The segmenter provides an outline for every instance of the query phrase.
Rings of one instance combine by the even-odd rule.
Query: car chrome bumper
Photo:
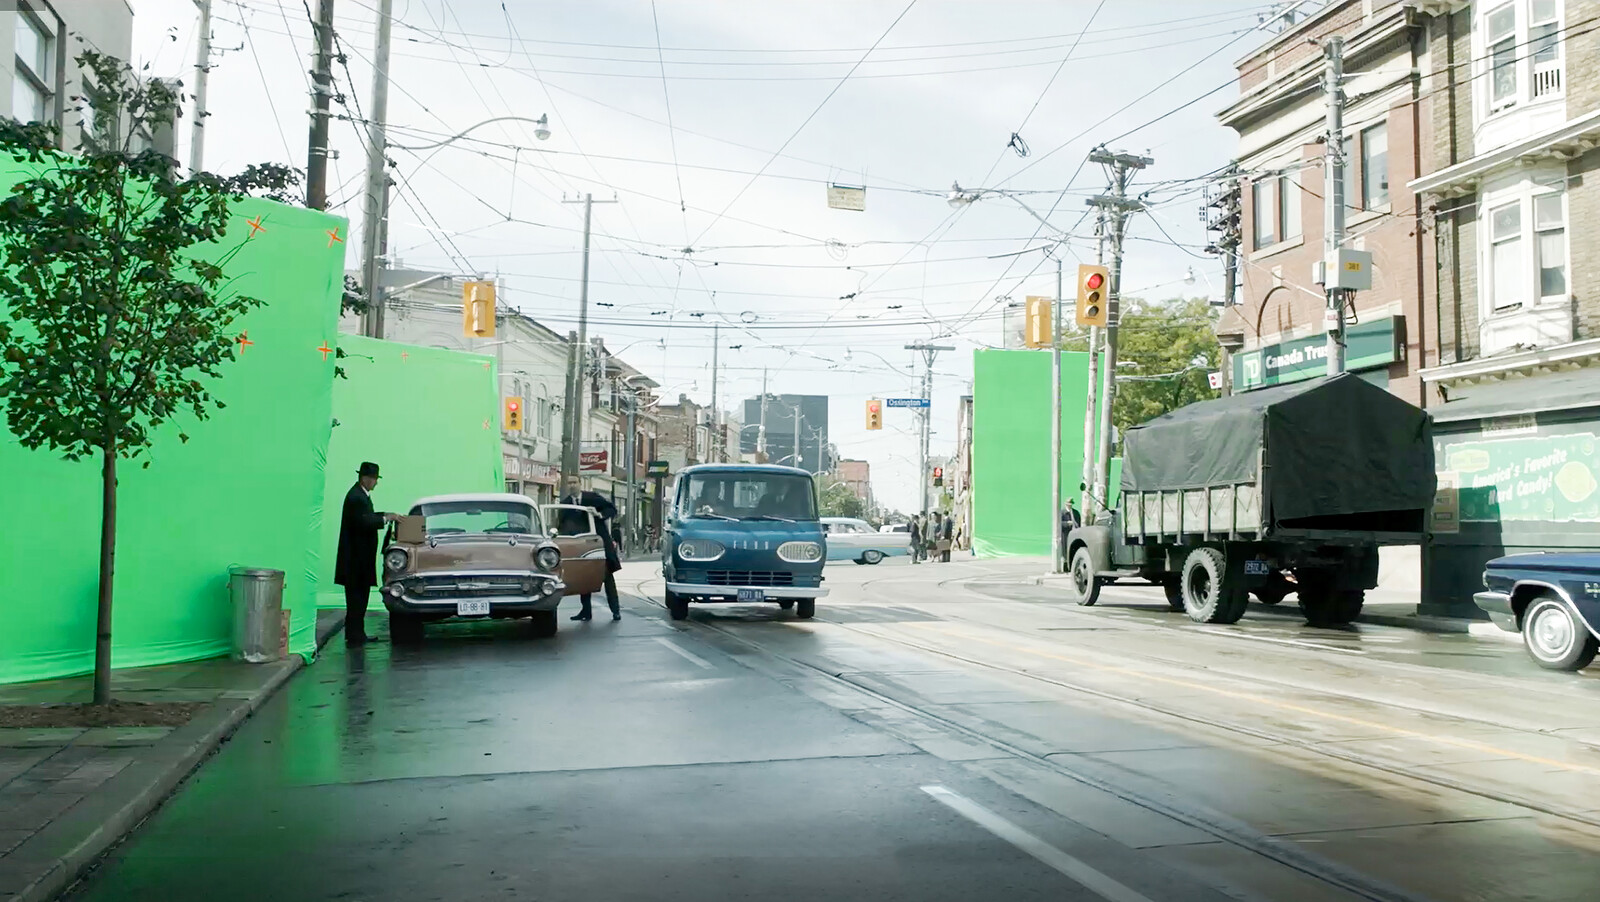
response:
[[[825,597],[830,590],[820,587],[774,586],[718,585],[669,581],[666,585],[668,590],[679,594],[695,596],[725,596],[732,597],[742,590],[754,590],[763,592],[765,596],[772,599],[813,598]]]
[[[1474,603],[1489,616],[1490,620],[1502,629],[1511,632],[1518,632],[1516,617],[1511,604],[1510,595],[1501,592],[1485,591],[1473,594]]]
[[[408,593],[403,583],[395,582],[383,587],[379,594],[389,611],[415,615],[455,616],[456,606],[459,601],[487,601],[490,606],[490,616],[521,616],[536,612],[556,610],[565,594],[565,584],[558,578],[548,576],[534,577],[541,585],[536,594],[468,595],[457,595],[442,591],[423,596]]]

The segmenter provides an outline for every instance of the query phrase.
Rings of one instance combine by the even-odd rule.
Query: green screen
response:
[[[227,584],[230,564],[285,570],[284,607],[292,611],[291,651],[313,651],[323,488],[334,358],[322,349],[336,340],[347,226],[345,220],[312,210],[253,200],[234,207],[226,239],[202,253],[214,260],[243,241],[243,248],[226,266],[231,289],[266,301],[235,324],[240,352],[211,390],[228,406],[203,423],[184,416],[155,430],[146,470],[138,460],[119,462],[119,539],[116,558],[113,666],[124,668],[212,657],[230,651],[232,614]],[[0,421],[0,485],[4,485],[7,539],[0,547],[0,682],[32,680],[89,672],[93,661],[100,524],[99,461],[67,462],[51,451],[22,449]],[[0,179],[3,188],[22,177],[12,166]]]
[[[1043,350],[978,350],[974,356],[973,449],[973,549],[977,556],[1022,555],[1049,555],[1051,547],[1051,531],[1060,520],[1052,507],[1050,468],[1051,442],[1051,354]],[[1088,354],[1083,352],[1062,353],[1062,499],[1077,498],[1081,480],[1088,383]]]
[[[396,343],[352,335],[341,335],[338,340],[343,356],[339,363],[347,377],[333,382],[333,435],[328,447],[323,527],[320,539],[323,607],[343,607],[343,591],[332,583],[341,505],[362,461],[379,463],[382,478],[372,497],[376,509],[405,513],[418,498],[437,494],[504,491],[500,405],[494,357]]]

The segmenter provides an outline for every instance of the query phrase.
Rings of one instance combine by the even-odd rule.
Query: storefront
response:
[[[1424,375],[1443,387],[1449,401],[1433,407],[1435,455],[1439,484],[1429,543],[1424,550],[1424,597],[1421,612],[1451,616],[1481,616],[1470,598],[1479,589],[1484,563],[1503,554],[1552,550],[1592,550],[1600,547],[1600,354],[1570,367],[1512,366],[1481,373],[1440,371]]]
[[[1234,391],[1245,391],[1281,384],[1301,381],[1325,375],[1327,368],[1326,335],[1318,334],[1235,353],[1232,358]],[[1349,326],[1346,333],[1346,369],[1383,388],[1388,389],[1388,367],[1403,358],[1404,339],[1403,316],[1388,316]]]

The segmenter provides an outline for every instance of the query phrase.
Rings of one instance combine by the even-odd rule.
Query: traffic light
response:
[[[504,427],[505,431],[520,432],[523,428],[523,399],[519,397],[506,397],[504,401]]]
[[[1045,348],[1054,346],[1051,335],[1052,323],[1051,306],[1054,298],[1035,296],[1027,296],[1025,310],[1025,327],[1024,344],[1030,348]]]
[[[1076,317],[1077,324],[1081,326],[1093,326],[1106,327],[1109,321],[1108,278],[1108,270],[1103,266],[1091,264],[1079,265]]]
[[[879,399],[869,399],[866,403],[866,428],[869,430],[882,430],[882,401]]]
[[[468,337],[486,338],[495,336],[495,285],[494,281],[478,280],[463,282],[463,297],[464,335]]]
[[[933,481],[933,485],[936,487],[942,487],[943,483],[943,467],[935,466],[932,471]]]

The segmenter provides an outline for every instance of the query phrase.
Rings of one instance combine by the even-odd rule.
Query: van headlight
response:
[[[790,541],[780,545],[776,552],[778,557],[785,562],[796,563],[813,563],[822,559],[823,555],[822,545],[816,542],[806,541]]]
[[[399,572],[404,570],[410,561],[408,552],[400,548],[392,548],[384,553],[385,568],[391,572]]]
[[[726,549],[721,543],[707,539],[687,539],[680,542],[677,547],[677,553],[680,559],[689,562],[706,562],[713,561],[723,556]]]
[[[556,570],[561,565],[561,554],[558,548],[550,546],[545,546],[534,553],[535,561],[540,570],[548,573]]]

